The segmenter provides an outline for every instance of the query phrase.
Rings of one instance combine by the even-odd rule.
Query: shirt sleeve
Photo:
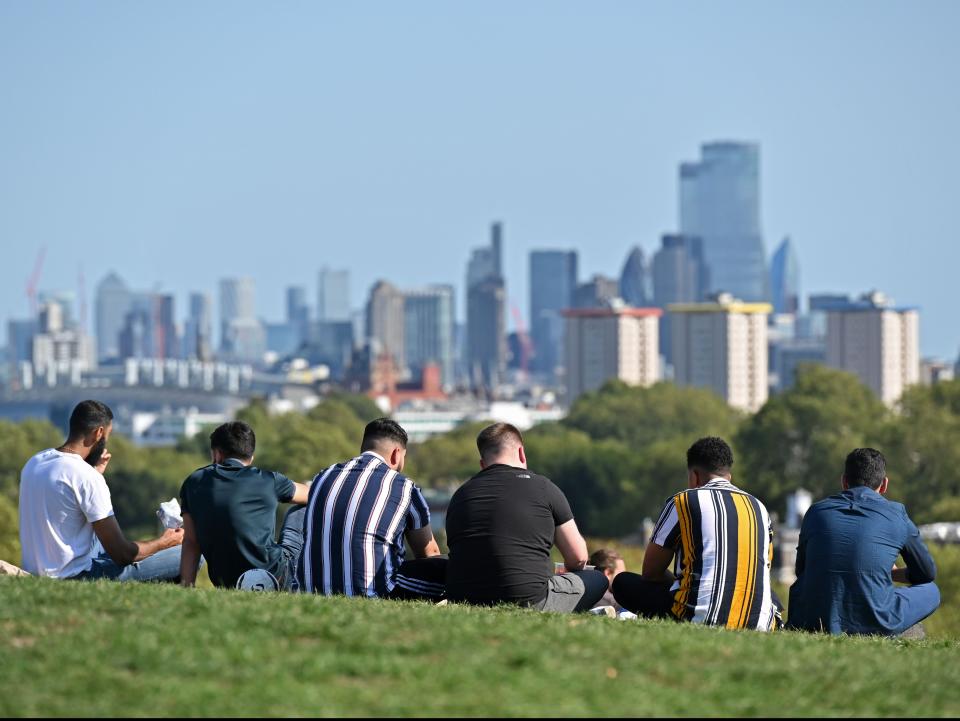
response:
[[[665,505],[655,526],[650,541],[664,548],[676,550],[679,544],[680,532],[679,519],[674,498],[670,498]]]
[[[912,585],[934,582],[936,575],[936,565],[921,537],[918,529],[904,510],[904,516],[907,527],[907,537],[901,552],[907,571],[907,577]]]
[[[551,481],[548,480],[546,487],[549,505],[553,514],[554,522],[555,526],[559,526],[573,519],[574,517],[570,506],[568,500],[562,490]]]
[[[295,486],[293,481],[280,473],[274,472],[273,474],[275,482],[275,489],[277,500],[283,503],[287,503],[294,497],[295,491]]]
[[[188,498],[187,489],[190,478],[188,477],[182,484],[179,492],[179,496],[181,509],[181,513],[191,513]]]
[[[421,491],[416,485],[411,483],[412,489],[410,502],[406,516],[406,530],[414,530],[422,528],[430,524],[430,511]]]
[[[89,523],[93,523],[114,515],[110,491],[103,476],[96,470],[91,468],[89,473],[85,474],[77,489],[77,498],[80,509]]]

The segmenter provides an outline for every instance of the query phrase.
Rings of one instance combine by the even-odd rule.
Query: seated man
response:
[[[419,488],[402,474],[408,438],[402,427],[393,420],[382,418],[369,422],[365,429],[359,457],[328,467],[312,484],[306,514],[304,550],[298,567],[297,582],[300,591],[321,594],[438,601],[444,596],[447,559],[441,556],[430,526],[430,511]],[[405,560],[404,537],[416,559]]]
[[[289,589],[303,543],[304,505],[309,488],[276,472],[262,470],[252,465],[256,448],[256,439],[253,429],[243,421],[224,423],[214,430],[210,437],[212,463],[194,472],[183,483],[180,492],[184,529],[183,551],[181,565],[181,585],[194,586],[201,556],[207,561],[210,579],[216,587],[235,588],[240,576],[250,569],[264,569],[276,579],[278,588]],[[283,523],[280,543],[275,542],[277,511],[279,503],[301,504],[289,510]]]
[[[848,454],[841,482],[843,491],[814,504],[806,513],[802,523],[796,562],[797,579],[791,588],[788,627],[830,633],[898,635],[934,612],[940,604],[939,590],[933,582],[936,574],[935,564],[902,504],[886,500],[883,496],[888,488],[884,456],[875,449],[859,448]],[[898,555],[902,555],[907,567],[896,569],[894,565]],[[910,587],[895,587],[894,582],[909,583]]]
[[[593,566],[604,574],[608,582],[608,589],[600,600],[597,605],[619,607],[610,589],[615,577],[626,570],[625,563],[620,553],[613,549],[601,548],[593,552],[589,557],[588,564]]]
[[[505,602],[547,611],[571,612],[590,610],[607,590],[607,578],[597,570],[582,570],[587,562],[587,546],[579,531],[564,493],[548,479],[529,471],[521,434],[513,425],[498,423],[484,429],[477,438],[481,470],[455,492],[448,507],[446,525],[450,559],[447,580],[449,600],[485,605]],[[568,573],[554,574],[550,561],[550,549],[554,544],[560,552]]]
[[[112,431],[112,411],[105,404],[87,399],[75,407],[69,420],[69,435],[62,447],[42,451],[31,458],[21,471],[19,507],[19,529],[24,569],[32,574],[57,578],[96,579],[102,578],[119,581],[173,581],[179,576],[182,529],[166,530],[158,539],[142,542],[129,541],[121,530],[114,514],[110,492],[103,475],[111,458],[106,446]]]
[[[696,441],[687,452],[688,489],[675,495],[666,503],[645,551],[641,575],[624,571],[614,579],[612,590],[617,602],[626,609],[644,617],[666,617],[708,625],[769,631],[774,629],[780,604],[771,590],[772,528],[766,508],[761,502],[732,484],[733,454],[728,444],[720,438],[708,437]],[[674,565],[674,575],[668,569],[672,561]]]

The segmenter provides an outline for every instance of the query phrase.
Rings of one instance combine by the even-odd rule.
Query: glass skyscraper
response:
[[[775,313],[784,313],[795,314],[799,312],[799,266],[791,239],[787,236],[777,249],[772,258],[770,271],[772,300]]]
[[[578,258],[576,251],[541,250],[530,252],[530,334],[534,348],[533,369],[544,374],[552,375],[563,362],[564,322],[561,311],[572,307],[577,284]]]
[[[703,240],[704,255],[709,272],[711,292],[727,292],[744,301],[766,301],[769,295],[766,255],[760,221],[759,146],[753,143],[715,142],[702,145],[700,162],[681,163],[679,177],[680,232],[684,235],[699,237]]]

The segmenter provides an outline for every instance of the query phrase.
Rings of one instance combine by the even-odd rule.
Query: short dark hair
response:
[[[606,570],[615,571],[617,566],[617,561],[623,561],[621,554],[615,550],[611,549],[601,548],[593,552],[589,557],[588,564],[593,565],[596,569],[601,571]]]
[[[385,441],[393,441],[406,449],[408,442],[408,436],[406,432],[396,421],[385,417],[375,419],[366,425],[361,445],[361,452],[372,450]]]
[[[506,445],[510,441],[514,441],[522,445],[523,441],[522,435],[516,427],[508,423],[498,422],[483,429],[477,437],[477,445],[481,458],[486,459],[496,456]]]
[[[688,469],[696,468],[708,472],[722,474],[730,473],[734,462],[733,452],[729,445],[722,439],[717,437],[705,437],[696,441],[687,451],[687,465]]]
[[[77,404],[71,414],[69,422],[69,438],[75,440],[84,437],[97,428],[109,426],[113,420],[112,410],[104,403],[94,400],[84,400]]]
[[[848,486],[866,486],[874,490],[878,489],[886,476],[886,463],[885,458],[881,452],[872,448],[857,448],[847,455],[845,463],[844,473]]]
[[[256,445],[256,440],[254,431],[248,424],[242,421],[235,421],[225,423],[217,427],[210,435],[210,441],[211,449],[219,450],[229,458],[236,458],[240,460],[247,460],[254,456]]]

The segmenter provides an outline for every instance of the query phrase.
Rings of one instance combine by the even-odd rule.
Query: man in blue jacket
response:
[[[790,589],[788,628],[851,634],[899,635],[934,612],[940,604],[940,593],[934,582],[936,571],[934,562],[903,505],[883,498],[888,486],[884,456],[875,449],[859,448],[848,454],[842,479],[842,492],[818,502],[809,509],[802,522],[796,565],[797,580]],[[905,567],[895,568],[897,556],[903,556]],[[899,588],[895,583],[910,584]]]

